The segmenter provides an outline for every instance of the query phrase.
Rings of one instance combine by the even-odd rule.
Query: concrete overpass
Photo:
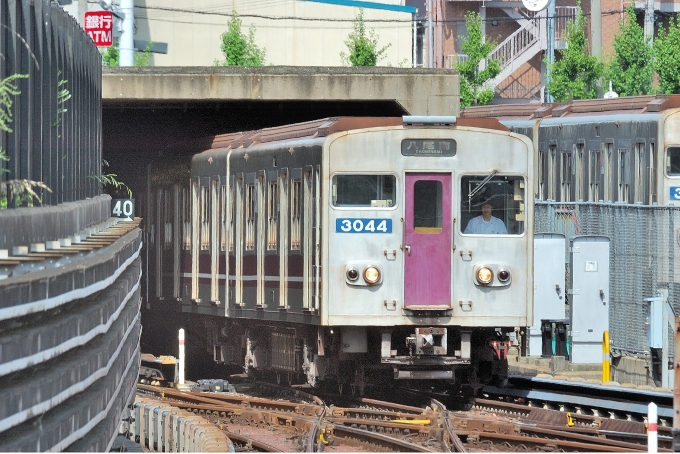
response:
[[[139,189],[145,187],[145,178],[138,172],[155,159],[186,158],[207,148],[215,134],[267,127],[334,116],[400,116],[404,114],[423,115],[456,115],[459,111],[459,77],[455,71],[439,69],[407,69],[383,67],[366,68],[324,67],[105,67],[103,71],[103,155],[111,167],[104,172],[112,172]]]

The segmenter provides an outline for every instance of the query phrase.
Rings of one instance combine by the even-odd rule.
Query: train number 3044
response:
[[[338,218],[336,221],[336,233],[392,233],[392,219],[373,219],[367,218],[363,219],[359,218]]]

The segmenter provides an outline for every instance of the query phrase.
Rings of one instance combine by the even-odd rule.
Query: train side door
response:
[[[451,304],[451,290],[452,204],[451,183],[452,177],[450,173],[407,173],[405,177],[404,259],[404,308],[421,308],[448,308]]]

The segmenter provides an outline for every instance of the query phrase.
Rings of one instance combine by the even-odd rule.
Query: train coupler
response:
[[[513,344],[513,342],[508,340],[504,341],[494,340],[490,340],[487,345],[492,348],[498,360],[506,360],[508,351]]]

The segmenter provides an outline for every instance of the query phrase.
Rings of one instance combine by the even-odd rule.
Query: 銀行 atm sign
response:
[[[85,24],[84,29],[88,35],[92,38],[96,45],[102,47],[108,47],[113,45],[113,15],[111,11],[87,11],[85,14]]]

